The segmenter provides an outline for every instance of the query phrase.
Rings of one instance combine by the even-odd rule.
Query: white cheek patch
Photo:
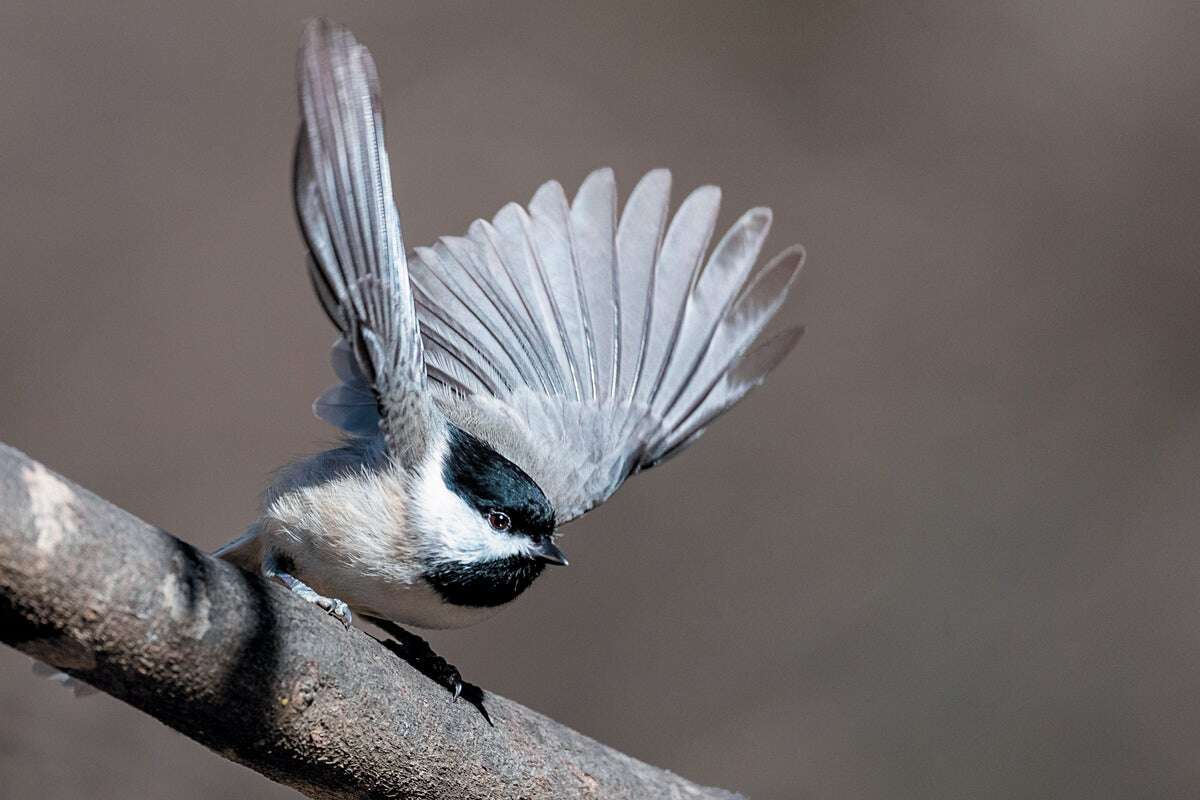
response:
[[[421,533],[416,538],[422,555],[433,561],[453,561],[468,563],[501,559],[516,555],[530,554],[531,544],[526,537],[521,537],[495,531],[481,514],[446,486],[442,477],[441,458],[433,458],[422,472],[415,487],[412,525]]]

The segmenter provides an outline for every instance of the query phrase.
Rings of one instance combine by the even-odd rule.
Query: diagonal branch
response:
[[[64,479],[18,451],[0,444],[0,640],[135,706],[222,755],[315,798],[657,798],[736,798],[728,792],[697,786],[673,774],[632,759],[511,701],[490,694],[486,701],[496,727],[489,726],[468,704],[450,705],[446,693],[359,630],[350,631],[285,590],[209,556]]]

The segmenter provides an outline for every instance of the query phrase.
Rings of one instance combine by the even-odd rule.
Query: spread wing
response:
[[[772,220],[768,208],[746,211],[706,257],[719,209],[720,191],[708,185],[693,192],[668,222],[670,175],[666,170],[651,171],[637,184],[618,220],[615,182],[611,169],[592,172],[569,204],[559,183],[548,182],[536,192],[527,209],[510,203],[491,220],[474,222],[465,237],[445,237],[432,247],[417,248],[410,269],[430,380],[438,391],[438,403],[452,421],[487,441],[531,475],[555,505],[560,523],[578,516],[608,498],[629,475],[663,461],[695,440],[709,423],[758,385],[795,345],[801,329],[790,329],[755,346],[756,341],[783,301],[804,258],[799,245],[786,250],[755,274],[753,269]]]
[[[294,182],[296,209],[310,252],[310,274],[324,308],[343,335],[335,351],[335,366],[345,383],[324,394],[315,404],[319,416],[362,434],[376,435],[381,429],[391,451],[407,467],[420,462],[436,412],[427,388],[423,351],[385,149],[379,86],[373,59],[347,29],[320,18],[306,27],[297,68],[302,122],[296,154]]]
[[[356,435],[384,434],[390,449],[409,467],[420,461],[439,411],[526,470],[554,504],[559,522],[571,520],[608,498],[629,475],[659,463],[693,442],[710,422],[760,383],[798,341],[799,328],[754,344],[784,299],[804,257],[798,246],[787,249],[756,274],[753,269],[772,220],[768,209],[750,209],[708,253],[721,197],[716,187],[700,187],[669,220],[670,175],[664,170],[651,171],[636,186],[619,218],[612,170],[599,170],[587,178],[571,204],[555,181],[541,186],[526,209],[510,203],[490,221],[476,221],[465,237],[447,237],[406,261],[384,145],[378,82],[370,55],[347,30],[320,19],[307,27],[299,65],[303,120],[296,159],[296,206],[309,247],[312,279],[326,311],[342,333],[332,355],[340,383],[315,402],[316,415]]]

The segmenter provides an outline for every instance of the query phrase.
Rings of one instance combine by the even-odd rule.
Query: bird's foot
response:
[[[343,624],[348,630],[352,624],[353,615],[347,604],[342,600],[321,595],[299,579],[285,572],[278,570],[273,562],[264,568],[264,574],[277,579],[299,597],[321,608]]]
[[[317,595],[311,601],[341,622],[348,630],[352,625],[353,615],[347,604],[343,600]]]
[[[491,720],[483,704],[484,693],[481,688],[464,680],[459,670],[435,652],[423,638],[390,621],[368,616],[369,620],[393,638],[381,643],[415,669],[451,693],[451,703],[457,702],[460,697],[475,706],[490,725]]]

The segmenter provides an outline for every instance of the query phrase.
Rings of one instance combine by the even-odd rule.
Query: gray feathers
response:
[[[535,194],[527,210],[509,204],[490,222],[475,222],[465,239],[446,237],[434,248],[418,248],[411,269],[431,380],[444,391],[440,399],[446,415],[524,467],[555,503],[560,519],[572,519],[607,498],[628,475],[680,451],[711,421],[759,383],[797,341],[799,330],[788,331],[753,350],[749,349],[783,301],[802,262],[801,248],[788,249],[753,279],[753,268],[772,221],[767,208],[747,211],[705,259],[719,208],[720,190],[705,186],[689,195],[668,225],[670,173],[658,169],[641,179],[617,225],[616,187],[611,170],[601,169],[588,176],[570,205],[558,183],[546,183]]]
[[[318,417],[341,429],[358,435],[369,436],[377,433],[380,420],[379,402],[372,385],[363,373],[348,341],[344,338],[339,338],[332,349],[331,362],[335,372],[341,382],[328,389],[314,402],[314,412]]]
[[[383,144],[377,81],[369,53],[346,31],[320,20],[309,27],[301,54],[301,102],[304,118],[296,167],[297,206],[313,258],[317,294],[344,336],[334,348],[333,364],[342,383],[316,401],[317,416],[356,434],[372,435],[381,413],[390,449],[419,450],[427,433],[433,400],[446,417],[525,469],[554,504],[560,522],[576,517],[606,499],[630,475],[680,451],[778,364],[801,335],[795,328],[751,348],[782,303],[803,260],[800,247],[787,249],[755,276],[753,270],[772,220],[769,209],[753,209],[742,216],[707,256],[720,206],[720,190],[709,185],[691,192],[672,219],[669,213],[670,173],[656,169],[640,179],[619,216],[615,179],[608,168],[588,175],[571,203],[557,181],[539,187],[526,209],[509,203],[490,221],[475,221],[466,234],[416,249],[406,263]]]
[[[362,396],[369,387],[383,416],[385,436],[404,464],[420,462],[430,421],[430,408],[426,398],[424,359],[384,143],[382,115],[376,71],[369,53],[347,30],[326,20],[315,20],[307,26],[297,65],[302,123],[295,160],[295,196],[297,211],[309,247],[311,275],[323,305],[350,345],[357,370],[343,363],[339,372],[351,374],[349,384],[318,400],[318,414],[348,426],[361,426],[368,416]]]

